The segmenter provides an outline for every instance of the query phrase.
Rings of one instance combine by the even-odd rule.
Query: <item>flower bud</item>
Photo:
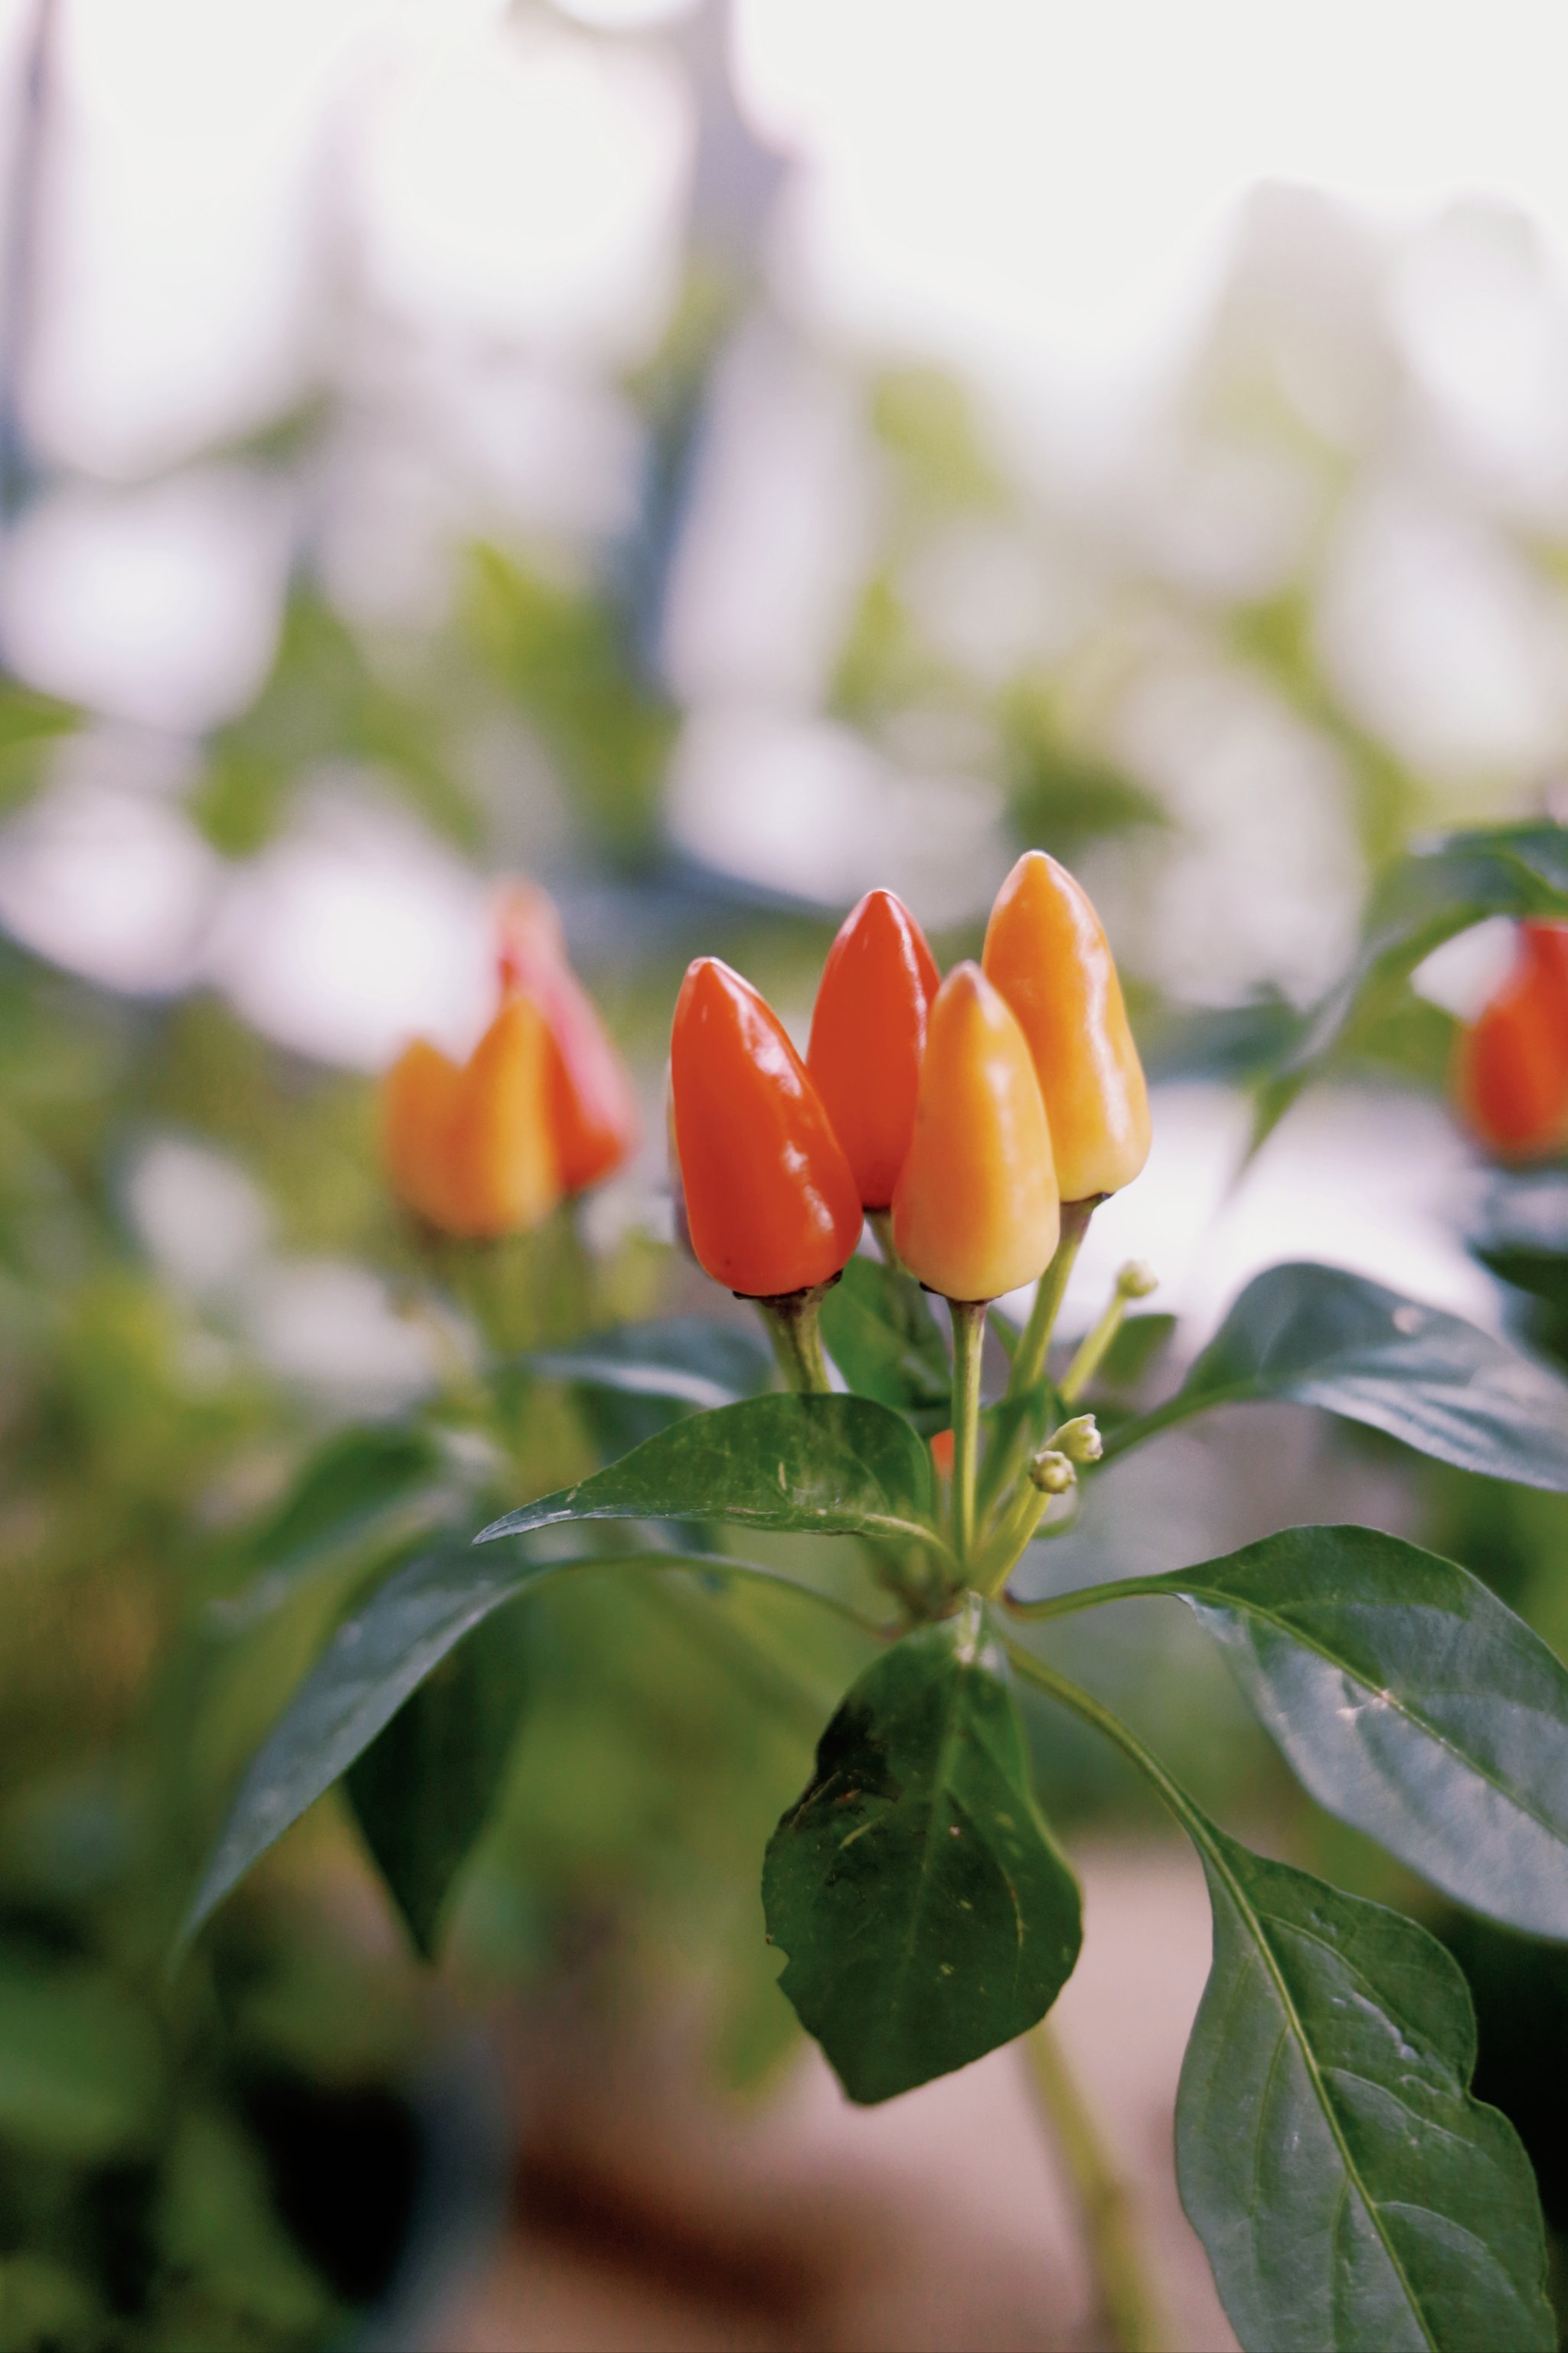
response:
[[[558,914],[547,893],[529,883],[513,883],[503,893],[498,913],[498,965],[503,997],[519,992],[531,996],[542,1010],[547,1030],[547,1092],[563,1192],[571,1198],[605,1179],[627,1158],[637,1142],[637,1109],[629,1078],[593,1003],[567,963]]]
[[[1158,1289],[1158,1277],[1145,1261],[1129,1261],[1121,1267],[1116,1277],[1116,1288],[1119,1294],[1126,1300],[1140,1299],[1150,1295]]]
[[[1077,1484],[1077,1473],[1073,1462],[1063,1453],[1045,1448],[1031,1457],[1028,1467],[1029,1479],[1034,1487],[1049,1496],[1067,1493]]]
[[[775,1297],[825,1283],[838,1273],[855,1249],[863,1219],[854,1176],[809,1074],[779,1021],[756,990],[717,958],[703,957],[689,965],[676,1006],[671,1043],[671,1083],[676,1142],[691,1243],[699,1261],[712,1278],[742,1295]]]
[[[952,1299],[978,1302],[1016,1288],[1039,1275],[1055,1252],[1059,1231],[1059,1210],[1047,1118],[1026,1041],[1015,1018],[977,965],[966,961],[949,975],[931,1007],[910,1146],[892,1198],[894,1238],[903,1264],[927,1287]]]
[[[405,1200],[433,1224],[456,1235],[489,1238],[530,1229],[541,1222],[561,1198],[559,1169],[547,1105],[547,1030],[542,1009],[530,997],[518,995],[503,1005],[467,1063],[459,1067],[426,1040],[415,1040],[389,1071],[384,1092],[384,1148],[392,1182]]]
[[[1568,925],[1533,921],[1521,925],[1514,967],[1475,1022],[1460,1033],[1456,1057],[1454,1089],[1465,1119],[1480,1140],[1500,1157],[1524,1159],[1548,1156],[1568,1145]]]
[[[1084,1414],[1063,1423],[1051,1435],[1047,1442],[1049,1449],[1075,1464],[1089,1464],[1100,1461],[1103,1451],[1103,1442],[1094,1414]]]
[[[816,1004],[805,1060],[855,1176],[864,1208],[879,1210],[889,1205],[912,1133],[921,1057],[924,1047],[928,1009],[941,977],[921,931],[902,902],[890,892],[877,889],[862,898],[840,929],[826,958]]]
[[[986,931],[984,969],[1012,1008],[1026,1038],[1047,1108],[1062,1199],[1089,1200],[1118,1190],[1139,1174],[1149,1154],[1151,1128],[1146,1083],[1126,1016],[1119,977],[1100,921],[1083,889],[1065,869],[1043,851],[1031,850],[1019,860],[998,893]]]

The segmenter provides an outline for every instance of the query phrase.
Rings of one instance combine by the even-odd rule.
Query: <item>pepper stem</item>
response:
[[[897,1270],[901,1266],[893,1234],[892,1212],[890,1208],[868,1209],[865,1214],[875,1233],[883,1261],[890,1269]]]
[[[779,1367],[787,1387],[800,1393],[827,1394],[831,1388],[819,1328],[819,1306],[827,1286],[822,1285],[794,1293],[756,1300],[763,1314]]]
[[[1133,2202],[1066,2059],[1050,2018],[1046,2018],[1023,2039],[1036,2093],[1073,2184],[1088,2239],[1104,2343],[1116,2353],[1153,2353],[1167,2338],[1157,2296],[1148,2276]]]
[[[1154,1275],[1140,1261],[1129,1261],[1119,1271],[1111,1298],[1097,1323],[1083,1339],[1058,1387],[1063,1403],[1074,1404],[1099,1369],[1121,1327],[1130,1301],[1148,1295],[1156,1287]]]
[[[1015,1355],[1008,1387],[1008,1396],[1017,1396],[1035,1387],[1045,1371],[1049,1343],[1068,1280],[1093,1211],[1104,1197],[1100,1194],[1078,1202],[1062,1202],[1060,1231],[1057,1250],[1038,1283],[1031,1313]]]
[[[952,1423],[953,1434],[952,1512],[954,1552],[961,1567],[967,1567],[974,1545],[982,1356],[989,1302],[950,1301],[953,1354],[952,1382]]]

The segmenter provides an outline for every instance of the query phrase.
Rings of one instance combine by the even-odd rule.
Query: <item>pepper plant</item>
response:
[[[1019,1689],[1082,1719],[1135,1766],[1198,1852],[1213,1903],[1214,1962],[1180,2078],[1174,2154],[1182,2195],[1246,2348],[1545,2348],[1555,2343],[1536,2189],[1511,2124],[1471,2094],[1475,2031],[1466,1982],[1444,1947],[1410,1918],[1249,1849],[1198,1804],[1127,1723],[1057,1663],[1052,1626],[1136,1594],[1184,1605],[1220,1646],[1259,1718],[1311,1797],[1462,1906],[1541,1936],[1568,1939],[1568,1673],[1546,1645],[1467,1568],[1372,1527],[1298,1526],[1190,1568],[1037,1595],[1039,1546],[1075,1520],[1110,1466],[1163,1430],[1223,1405],[1289,1398],[1369,1427],[1444,1462],[1528,1486],[1568,1492],[1568,1388],[1559,1372],[1482,1330],[1342,1269],[1287,1263],[1248,1283],[1172,1397],[1140,1416],[1084,1409],[1145,1271],[1125,1269],[1103,1315],[1064,1364],[1050,1345],[1068,1276],[1096,1205],[1138,1176],[1150,1145],[1149,1105],[1113,964],[1090,902],[1055,860],[1030,852],[999,896],[982,959],[940,979],[914,920],[886,892],[861,902],[832,950],[805,1060],[754,988],[710,957],[690,967],[674,1015],[669,1113],[683,1231],[710,1275],[761,1309],[777,1373],[727,1317],[624,1326],[520,1368],[524,1380],[658,1404],[663,1426],[564,1489],[517,1504],[493,1464],[468,1476],[464,1519],[417,1549],[343,1620],[245,1778],[193,1905],[193,1931],[290,1822],[340,1776],[416,1935],[434,1947],[445,1895],[492,1797],[517,1700],[500,1611],[556,1582],[586,1577],[681,1578],[715,1613],[748,1588],[851,1628],[866,1661],[822,1730],[814,1773],[767,1842],[761,1886],[783,1991],[857,2102],[887,2101],[1022,2035],[1037,2038],[1044,2086],[1064,2081],[1043,2023],[1079,1955],[1080,1894],[1034,1788]],[[465,1071],[412,1049],[388,1097],[388,1161],[404,1195],[431,1225],[473,1236],[524,1221],[564,1186],[562,1122],[605,1069],[590,1021],[563,1021],[537,931],[508,964],[498,1024]],[[1483,912],[1568,913],[1565,838],[1543,829],[1461,841],[1399,871],[1377,908],[1359,969],[1268,1073],[1266,1113],[1377,1018],[1426,949]],[[819,1578],[780,1565],[778,1536],[829,1537]],[[464,1377],[516,1405],[519,1366],[494,1356]],[[1034,1307],[1017,1334],[993,1303],[1034,1282]]]

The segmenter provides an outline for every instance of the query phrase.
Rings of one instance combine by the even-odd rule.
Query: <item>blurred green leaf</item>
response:
[[[204,2109],[183,2117],[168,2154],[159,2203],[159,2235],[167,2259],[209,2295],[217,2296],[234,2313],[289,2332],[310,2330],[312,2339],[337,2316],[322,2284],[305,2263],[276,2212],[260,2153],[230,2118],[215,2109]]]
[[[838,1396],[773,1396],[754,1398],[684,1419],[576,1485],[511,1512],[482,1531],[479,1542],[523,1534],[561,1522],[602,1519],[733,1521],[768,1528],[938,1541],[929,1451],[900,1415],[868,1398]]]
[[[826,1347],[854,1392],[877,1400],[906,1415],[924,1436],[947,1426],[950,1418],[952,1371],[941,1329],[919,1284],[904,1271],[862,1255],[850,1258],[837,1284],[828,1292],[821,1306],[821,1327]]]
[[[0,2257],[0,2353],[97,2353],[109,2341],[107,2315],[84,2277],[41,2255],[14,2252]]]
[[[1363,2353],[1368,2347],[1409,2348],[1409,2353],[1472,2353],[1485,2346],[1549,2353],[1558,2337],[1544,2295],[1544,2236],[1531,2168],[1510,2124],[1468,2092],[1475,2057],[1474,2018],[1462,1976],[1441,1947],[1410,1921],[1240,1847],[1193,1811],[1214,1911],[1215,1959],[1182,2072],[1175,2127],[1182,2201],[1205,2245],[1224,2306],[1243,2345],[1263,2353]]]
[[[63,737],[78,731],[83,723],[82,713],[69,705],[28,689],[13,680],[0,679],[0,815],[10,815],[30,798],[47,775],[49,749]]]
[[[149,2013],[106,1974],[80,1963],[42,1963],[11,1952],[0,1954],[0,2132],[26,2147],[86,2161],[105,2160],[146,2146],[156,2130],[163,2072],[156,2031]]]
[[[775,1831],[763,1864],[763,1898],[770,1937],[789,1957],[779,1985],[824,2049],[852,2100],[875,2104],[965,2064],[1029,2029],[1048,2010],[1077,1960],[1081,1934],[1079,1891],[1034,1806],[1021,1725],[983,1604],[972,1595],[957,1615],[908,1635],[861,1673],[822,1736],[812,1782]]]
[[[955,376],[931,366],[911,365],[884,371],[872,389],[871,424],[878,439],[900,465],[910,489],[937,508],[999,505],[1004,496],[998,470],[984,445],[969,396]]]
[[[391,685],[377,673],[351,629],[313,589],[299,586],[289,600],[271,673],[249,709],[211,738],[205,774],[193,799],[192,814],[214,846],[233,858],[255,854],[286,822],[297,787],[311,769],[333,761],[360,761],[385,773],[436,829],[467,849],[477,848],[480,830],[475,807],[450,771],[437,713],[429,703]]]
[[[525,1614],[512,1607],[496,1611],[437,1664],[349,1768],[345,1787],[357,1820],[422,1956],[437,1957],[440,1920],[452,1885],[491,1813],[506,1769],[526,1689],[528,1647]]]
[[[278,1607],[301,1580],[352,1556],[405,1542],[453,1507],[454,1495],[442,1451],[430,1431],[401,1424],[374,1424],[336,1432],[310,1458],[281,1503],[243,1543],[237,1566],[248,1580],[241,1592],[213,1604],[213,1618],[229,1629],[251,1624]]]
[[[1058,691],[1051,681],[1032,676],[1017,682],[1003,698],[998,712],[1005,785],[1014,832],[1025,846],[1040,846],[1070,863],[1089,842],[1141,828],[1169,828],[1169,814],[1157,796],[1109,760],[1073,741],[1062,722]]]
[[[710,1409],[751,1397],[767,1386],[773,1374],[773,1354],[762,1337],[742,1325],[696,1315],[650,1321],[595,1335],[568,1347],[534,1351],[523,1362],[540,1377],[633,1396],[666,1398],[693,1409]]]
[[[1465,1469],[1541,1488],[1568,1491],[1568,1385],[1559,1374],[1456,1316],[1415,1302],[1342,1269],[1303,1262],[1270,1268],[1247,1286],[1173,1399],[1107,1437],[1106,1460],[1162,1430],[1216,1406],[1286,1397],[1383,1430],[1419,1451]]]
[[[1223,1646],[1247,1695],[1311,1795],[1464,1905],[1534,1933],[1568,1938],[1568,1672],[1543,1642],[1468,1570],[1395,1537],[1356,1526],[1292,1528],[1215,1561],[1135,1583],[1138,1592],[1180,1594]]]
[[[677,723],[669,706],[637,681],[607,605],[584,592],[566,588],[527,572],[498,548],[481,544],[471,552],[466,605],[467,626],[497,678],[533,725],[570,790],[574,813],[585,816],[602,850],[617,859],[636,861],[645,857],[657,839],[658,798]]]

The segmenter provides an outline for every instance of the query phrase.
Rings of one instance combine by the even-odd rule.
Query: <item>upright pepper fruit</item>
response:
[[[691,1247],[710,1277],[740,1294],[770,1299],[809,1290],[836,1277],[856,1248],[863,1219],[856,1181],[811,1078],[776,1017],[752,987],[717,958],[703,957],[689,965],[676,1006],[671,1041],[671,1092],[676,1143]]]
[[[1094,907],[1075,879],[1049,855],[1035,849],[1020,858],[997,895],[987,929],[983,957],[984,972],[1009,1005],[1027,1041],[1047,1109],[1061,1198],[1068,1203],[1091,1200],[1118,1190],[1140,1174],[1152,1142],[1146,1083],[1129,1025],[1116,967]]]
[[[561,1198],[559,1165],[548,1112],[546,1024],[541,1008],[529,997],[515,994],[503,1004],[467,1063],[459,1066],[426,1040],[415,1040],[394,1065],[384,1086],[383,1148],[394,1187],[408,1205],[437,1228],[462,1237],[492,1238],[534,1227]]]
[[[521,991],[531,997],[542,1009],[547,1029],[547,1087],[562,1190],[571,1198],[604,1180],[626,1161],[637,1145],[637,1123],[635,1099],[626,1071],[595,1008],[567,963],[558,915],[548,895],[532,884],[516,883],[503,893],[498,918],[498,964],[503,996]]]
[[[929,1007],[941,978],[920,926],[893,892],[878,889],[864,896],[843,924],[828,954],[817,995],[805,1061],[856,1178],[863,1208],[875,1211],[888,1208],[910,1141]]]
[[[1461,1032],[1456,1054],[1454,1088],[1462,1113],[1478,1137],[1501,1157],[1525,1159],[1547,1156],[1568,1146],[1568,924],[1528,921],[1520,926],[1514,967],[1474,1023]]]
[[[893,1198],[893,1229],[899,1253],[910,1271],[930,1289],[959,1302],[986,1301],[1036,1279],[1052,1259],[1059,1235],[1059,1207],[1047,1115],[1026,1041],[1016,1018],[978,965],[965,961],[947,976],[931,1008],[911,1143]]]

